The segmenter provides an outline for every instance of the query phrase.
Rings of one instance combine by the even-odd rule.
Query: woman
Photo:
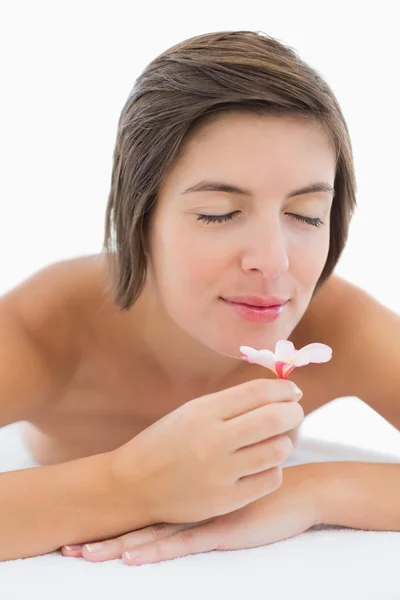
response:
[[[373,360],[360,341],[376,340],[364,319],[373,314],[375,324],[393,324],[396,317],[359,289],[332,274],[346,242],[357,191],[348,129],[333,93],[320,76],[287,47],[264,34],[236,31],[201,35],[178,44],[152,61],[136,82],[119,118],[103,253],[48,266],[2,298],[2,322],[6,331],[7,353],[0,362],[7,367],[0,411],[2,424],[25,420],[24,441],[42,468],[4,475],[1,559],[34,555],[63,546],[62,554],[96,560],[119,558],[124,550],[142,548],[142,563],[199,551],[251,547],[289,537],[331,517],[326,504],[324,471],[313,464],[287,468],[283,479],[281,466],[292,452],[297,428],[309,412],[338,396],[357,395],[373,403],[375,390],[367,369]],[[296,348],[319,341],[334,349],[330,362],[295,370],[291,376],[305,394],[300,406],[291,382],[277,379],[262,367],[241,361],[240,345],[273,350],[279,340],[290,340]],[[398,426],[399,414],[390,385],[376,409]],[[5,494],[19,485],[29,492],[30,510],[25,515],[23,499]],[[343,523],[353,527],[374,527],[356,511],[359,520],[341,517]],[[11,365],[18,362],[26,378],[12,376]],[[104,546],[81,544],[109,539]],[[163,538],[165,553],[153,540]],[[356,350],[359,365],[349,363]],[[140,564],[123,554],[126,564]],[[18,520],[18,534],[10,527]],[[62,486],[57,496],[54,480]]]

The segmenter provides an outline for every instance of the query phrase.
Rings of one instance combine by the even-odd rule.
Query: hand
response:
[[[93,562],[112,560],[122,557],[125,564],[134,565],[158,562],[188,555],[216,550],[229,550],[250,548],[265,545],[296,536],[320,522],[318,494],[313,481],[312,464],[307,464],[285,468],[283,482],[278,490],[233,512],[197,523],[175,524],[158,524],[128,533],[113,539],[104,541],[104,550],[100,552],[89,552],[86,547],[73,551],[69,551],[62,547],[63,556],[82,557]],[[140,549],[140,556],[136,559],[127,557],[125,553]]]
[[[166,522],[171,523],[197,522],[236,510],[276,490],[282,483],[281,465],[292,453],[293,445],[286,432],[299,426],[305,417],[302,407],[295,400],[295,385],[289,380],[257,379],[189,401],[153,424],[127,443],[111,453],[111,476],[116,497],[123,499],[127,516],[127,530],[134,528],[128,524],[133,506],[140,505],[147,514],[139,521],[146,524]]]

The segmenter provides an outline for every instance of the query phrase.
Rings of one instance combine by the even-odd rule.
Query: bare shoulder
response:
[[[55,263],[42,268],[0,297],[0,328],[1,332],[0,357],[0,427],[16,421],[27,420],[45,410],[66,388],[72,380],[84,351],[83,342],[87,329],[84,318],[88,313],[88,296],[98,297],[93,290],[93,281],[97,281],[91,260],[85,258]]]
[[[333,349],[332,358],[328,363],[320,364],[310,364],[293,372],[291,378],[304,392],[304,403],[307,403],[307,414],[321,407],[334,399],[351,395],[351,388],[347,371],[344,367],[346,361],[344,351],[346,347],[346,332],[349,319],[348,305],[350,297],[353,305],[355,300],[353,285],[334,273],[316,293],[299,323],[289,338],[297,349],[315,342],[326,344]]]
[[[41,268],[5,294],[0,299],[3,310],[14,316],[30,333],[36,341],[51,352],[56,351],[66,358],[68,353],[77,354],[86,331],[87,315],[87,307],[92,300],[98,299],[99,278],[95,275],[100,265],[101,256],[97,255],[80,257],[56,262]]]
[[[309,365],[304,368],[304,375],[299,368],[299,378],[306,376],[320,380],[321,405],[326,401],[345,396],[354,396],[360,398],[396,427],[400,430],[400,403],[399,399],[400,383],[400,347],[398,341],[400,337],[400,316],[381,303],[367,291],[337,275],[333,275],[325,283],[313,299],[291,338],[297,348],[312,342],[326,343],[333,348],[333,355],[331,361],[323,365]]]
[[[381,342],[388,335],[387,324],[399,325],[399,316],[381,303],[365,290],[353,283],[337,275],[332,275],[314,297],[299,326],[297,333],[299,337],[316,338],[309,341],[319,341],[335,347],[345,361],[351,356],[355,358],[353,351],[357,348],[357,356],[360,361],[365,360],[369,351],[366,341],[371,344]],[[332,362],[337,368],[343,368],[342,362]],[[349,381],[348,396],[351,391],[351,377]]]
[[[339,278],[335,285],[339,330],[336,335],[337,344],[340,355],[337,364],[340,368],[338,375],[343,387],[349,396],[355,396],[361,399],[391,424],[400,430],[400,365],[400,315],[380,302],[370,293],[354,284]]]

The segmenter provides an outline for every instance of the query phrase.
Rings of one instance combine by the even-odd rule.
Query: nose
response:
[[[247,231],[247,236],[245,248],[242,255],[242,268],[245,272],[258,271],[262,273],[265,278],[273,278],[277,277],[288,270],[289,264],[287,245],[284,234],[278,222],[270,219],[267,225],[266,220],[259,218],[256,226]]]

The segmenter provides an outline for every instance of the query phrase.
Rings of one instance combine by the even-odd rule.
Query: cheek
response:
[[[197,234],[188,227],[174,227],[170,226],[154,231],[152,250],[152,259],[157,285],[169,296],[190,297],[194,300],[201,295],[209,294],[211,287],[216,287],[221,281],[222,274],[226,268],[226,252],[222,252],[220,245],[216,246],[212,241]]]
[[[329,247],[329,232],[321,232],[321,234],[309,239],[309,243],[297,248],[292,248],[290,259],[290,269],[293,275],[307,287],[314,284],[318,279],[323,269],[328,255]]]
[[[227,267],[223,253],[211,250],[206,244],[195,244],[188,242],[187,248],[181,257],[179,278],[181,279],[181,284],[187,287],[188,294],[210,294],[210,291],[220,285]]]

